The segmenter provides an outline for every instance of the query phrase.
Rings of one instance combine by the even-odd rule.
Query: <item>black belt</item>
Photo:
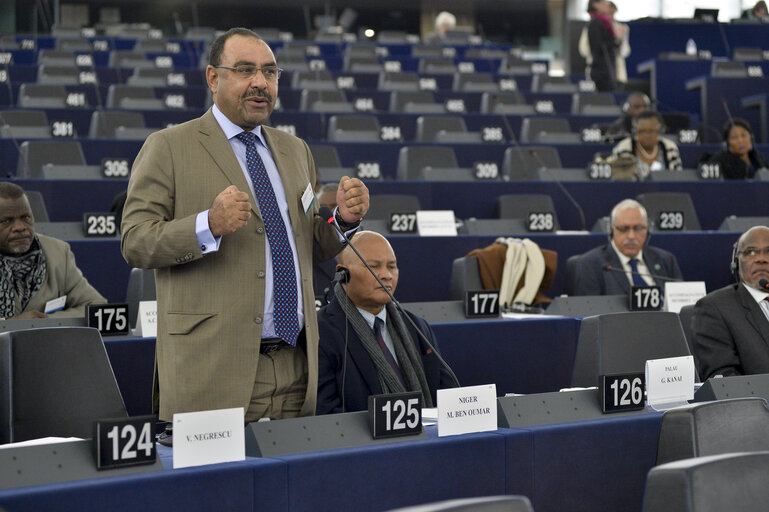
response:
[[[260,354],[267,354],[272,352],[278,350],[283,347],[287,347],[290,346],[280,338],[269,338],[261,340],[260,349]]]

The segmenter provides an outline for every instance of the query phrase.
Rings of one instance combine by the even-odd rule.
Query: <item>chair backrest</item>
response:
[[[427,167],[438,168],[457,168],[458,164],[456,158],[453,148],[449,147],[429,146],[405,146],[400,149],[397,170],[397,180],[413,180],[418,179],[421,170]]]
[[[389,219],[390,214],[394,212],[414,212],[420,209],[420,203],[418,197],[411,195],[389,194],[377,194],[372,196],[370,207],[366,215],[366,219],[385,220]]]
[[[89,138],[116,138],[115,132],[119,127],[132,128],[145,128],[144,115],[139,112],[96,110],[92,113],[89,129]]]
[[[16,127],[20,126],[29,127],[48,127],[48,119],[45,111],[39,110],[32,110],[15,109],[11,110],[0,110],[0,126],[5,125]]]
[[[381,72],[378,77],[378,89],[384,91],[419,91],[419,76],[413,72]]]
[[[455,73],[452,88],[454,91],[473,92],[494,92],[499,91],[499,86],[494,80],[492,76],[488,74],[462,73]]]
[[[41,169],[44,164],[67,165],[87,165],[80,143],[76,141],[24,141],[20,147],[20,153],[17,168],[17,177],[36,178],[41,177]]]
[[[769,226],[769,217],[749,217],[727,216],[722,222],[718,229],[720,231],[738,232],[742,233],[755,226]]]
[[[496,496],[456,499],[389,510],[389,512],[535,512],[528,498],[524,496],[514,496]]]
[[[683,220],[682,231],[700,231],[701,229],[699,220],[689,193],[663,192],[648,192],[650,193],[639,194],[635,199],[645,207],[647,213],[650,231],[670,230],[671,222],[673,227],[677,226],[678,218],[674,215],[670,215],[671,212],[680,212],[684,216]]]
[[[571,128],[568,120],[564,118],[552,117],[525,117],[522,122],[520,136],[521,142],[529,142],[534,143],[539,142],[544,134],[559,134],[561,133],[572,134]]]
[[[327,103],[344,104],[348,102],[343,91],[337,90],[318,90],[306,89],[301,92],[300,109],[304,111],[314,110],[317,103]]]
[[[495,216],[504,219],[526,219],[530,213],[551,213],[553,216],[554,226],[554,230],[559,230],[559,225],[557,216],[552,198],[548,195],[544,194],[505,194],[497,197],[495,201]]]
[[[769,451],[769,406],[764,398],[753,398],[738,398],[699,403],[667,410],[663,415],[658,446],[657,465],[688,458],[722,454],[732,452]]]
[[[117,84],[109,85],[106,103],[107,108],[128,108],[133,100],[137,106],[144,106],[155,109],[159,108],[163,108],[162,100],[157,98],[152,87],[140,86],[133,86]]]
[[[756,47],[738,47],[734,48],[733,55],[733,60],[738,61],[761,61],[764,59],[763,54],[763,49]]]
[[[142,301],[149,301],[156,300],[155,275],[153,269],[146,269],[132,268],[129,275],[126,296],[126,302],[128,305],[130,327],[135,328],[138,314],[139,304]]]
[[[420,142],[432,142],[436,140],[436,135],[440,132],[467,132],[467,128],[464,119],[458,116],[418,116],[416,124],[416,140]]]
[[[537,74],[534,74],[532,80],[532,92],[539,92],[564,93],[572,93],[577,92],[578,88],[576,84],[572,83],[567,76],[550,76],[546,74],[541,73]]]
[[[93,431],[93,423],[96,419],[126,417],[126,410],[101,337],[96,329],[81,327],[59,327],[31,329],[0,333],[0,444],[50,436],[91,438]]]
[[[657,466],[651,469],[647,478],[642,512],[722,512],[728,510],[744,512],[764,512],[769,501],[769,452],[757,452],[753,453],[733,453],[687,459]]]
[[[19,88],[18,99],[18,106],[22,108],[63,108],[67,106],[66,103],[67,91],[63,85],[40,84],[23,83]]]
[[[332,74],[328,71],[297,71],[292,74],[292,88],[300,90],[304,89],[325,90],[337,90],[337,85]]]
[[[310,145],[309,147],[316,165],[319,168],[323,167],[336,168],[341,166],[336,147],[332,145],[319,145]]]
[[[477,256],[466,256],[453,260],[450,281],[450,300],[464,300],[465,292],[484,289],[481,281],[479,264]]]
[[[537,170],[543,167],[552,168],[562,168],[560,157],[556,148],[545,146],[528,146],[526,147],[509,147],[505,152],[503,160],[503,175],[512,180],[536,180],[538,177]]]
[[[574,295],[577,283],[577,266],[581,255],[577,254],[578,255],[573,255],[567,258],[566,265],[565,283],[563,293],[568,296]]]
[[[480,219],[473,218],[465,220],[460,233],[477,236],[516,236],[529,234],[523,219]]]
[[[622,113],[621,108],[617,105],[615,96],[611,93],[581,92],[577,92],[572,95],[571,114],[602,115],[619,115]]]
[[[736,78],[748,78],[748,72],[743,61],[713,61],[711,65],[711,77]]]
[[[692,321],[694,316],[694,305],[685,305],[679,311],[679,317],[688,347],[690,351],[695,358],[695,367],[698,367],[697,361],[697,356],[694,350]]]
[[[435,103],[433,93],[426,91],[415,91],[393,90],[390,95],[390,101],[389,108],[390,112],[403,112],[408,110],[409,105],[434,105]]]
[[[44,197],[40,191],[32,190],[25,190],[35,222],[49,222],[49,215],[45,203]]]
[[[45,64],[38,67],[37,79],[37,83],[41,84],[64,85],[79,85],[79,69],[73,64],[65,66]]]
[[[582,319],[571,385],[583,387],[598,386],[599,375],[630,373],[643,373],[647,360],[691,355],[677,314],[665,312],[630,312],[599,315]]]
[[[438,57],[436,58],[421,58],[419,64],[418,69],[420,74],[453,74],[458,71],[453,58],[445,57]]]
[[[327,138],[330,141],[376,142],[380,141],[380,126],[377,117],[373,115],[333,115],[329,118]]]
[[[481,99],[481,104],[480,109],[481,113],[513,114],[532,115],[535,113],[533,106],[526,103],[525,95],[517,90],[496,92],[483,92]]]

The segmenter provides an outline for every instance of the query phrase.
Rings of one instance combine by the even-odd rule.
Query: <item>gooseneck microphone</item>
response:
[[[333,214],[329,208],[324,206],[319,209],[319,214],[326,219],[329,224],[333,226],[336,231],[346,242],[366,268],[371,274],[386,293],[403,317],[406,318],[411,325],[432,351],[449,374],[455,387],[460,387],[458,379],[452,369],[445,361],[427,337],[415,323],[410,316],[387,288],[368,264],[351,241],[339,227],[335,224]]]
[[[763,278],[759,280],[758,284],[759,288],[765,291],[769,292],[769,280]]]
[[[629,273],[632,275],[638,275],[642,277],[647,276],[664,281],[677,282],[682,282],[683,279],[671,277],[663,276],[658,274],[648,273],[643,273],[637,272],[630,270]],[[610,272],[620,272],[625,274],[629,272],[627,271],[621,268],[616,268],[610,265],[603,266],[603,271]],[[766,282],[769,284],[769,281]]]

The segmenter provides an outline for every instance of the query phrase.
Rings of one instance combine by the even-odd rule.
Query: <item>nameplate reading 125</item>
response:
[[[150,415],[126,418],[106,419],[94,422],[93,451],[97,469],[105,469],[154,463],[156,459],[155,432],[155,416]]]
[[[86,312],[86,318],[87,326],[95,328],[99,331],[102,336],[106,336],[127,335],[129,331],[128,312],[128,304],[123,303],[121,304],[88,304]]]
[[[627,374],[600,375],[599,388],[602,412],[608,413],[644,409],[645,376],[643,372]]]
[[[415,435],[422,432],[421,416],[422,402],[422,394],[415,391],[406,393],[373,395],[368,397],[368,414],[370,430],[374,439]]]

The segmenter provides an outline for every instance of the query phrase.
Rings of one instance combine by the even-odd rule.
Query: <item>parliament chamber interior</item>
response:
[[[733,284],[737,237],[753,226],[769,226],[769,168],[756,169],[751,179],[728,179],[707,159],[725,148],[721,131],[735,118],[748,121],[757,153],[769,156],[769,25],[762,20],[644,19],[630,21],[626,84],[611,91],[597,91],[575,49],[586,19],[566,19],[566,2],[544,2],[532,19],[546,26],[549,11],[561,12],[561,51],[547,53],[513,38],[481,33],[476,20],[495,17],[485,1],[446,4],[459,16],[458,28],[435,44],[422,41],[442,3],[424,1],[402,11],[415,19],[371,32],[354,20],[357,8],[373,28],[365,1],[346,8],[334,1],[281,10],[283,24],[260,24],[257,7],[234,1],[240,25],[252,28],[269,44],[281,69],[277,106],[266,124],[307,141],[321,185],[357,176],[369,187],[371,208],[360,226],[386,236],[397,256],[400,278],[396,296],[406,309],[427,320],[462,387],[495,385],[495,429],[445,437],[433,421],[412,438],[372,439],[364,412],[255,423],[245,429],[245,459],[174,469],[174,450],[159,444],[153,464],[97,470],[93,458],[98,433],[89,429],[118,400],[117,417],[151,416],[157,340],[134,330],[142,322],[138,304],[156,300],[154,271],[129,267],[122,254],[116,201],[127,189],[134,160],[150,134],[200,117],[214,105],[205,75],[211,41],[230,27],[234,14],[217,20],[205,8],[197,20],[131,20],[132,2],[88,2],[69,5],[37,1],[32,15],[26,2],[11,2],[0,38],[0,175],[27,191],[38,233],[67,241],[86,280],[111,304],[127,305],[128,333],[99,335],[87,318],[0,320],[0,409],[0,508],[7,511],[235,510],[242,511],[385,511],[394,510],[659,511],[762,510],[769,495],[769,376],[756,375],[696,380],[690,404],[664,412],[647,407],[604,413],[599,377],[643,374],[648,360],[697,356],[692,346],[693,303],[703,295]],[[685,284],[701,283],[698,297],[667,312],[677,296],[666,295],[655,311],[638,311],[630,295],[578,296],[579,256],[607,243],[612,208],[623,199],[636,199],[648,211],[648,245],[675,254]],[[677,144],[682,170],[652,170],[645,179],[627,178],[610,157],[619,140],[606,130],[628,110],[628,96],[643,92],[664,122],[662,137]],[[479,252],[501,243],[520,246],[527,238],[546,255],[531,300],[508,301],[491,316],[470,314],[469,296],[489,288]],[[85,440],[43,445],[9,444],[37,437],[77,437]],[[45,424],[34,437],[13,428],[23,415]],[[55,18],[89,9],[83,24],[54,23]],[[84,435],[64,434],[72,421],[89,426]],[[84,401],[82,415],[101,415],[69,419],[69,407]],[[151,15],[150,2],[136,2],[138,13]],[[44,399],[60,387],[61,399]],[[603,275],[625,270],[606,266]]]

